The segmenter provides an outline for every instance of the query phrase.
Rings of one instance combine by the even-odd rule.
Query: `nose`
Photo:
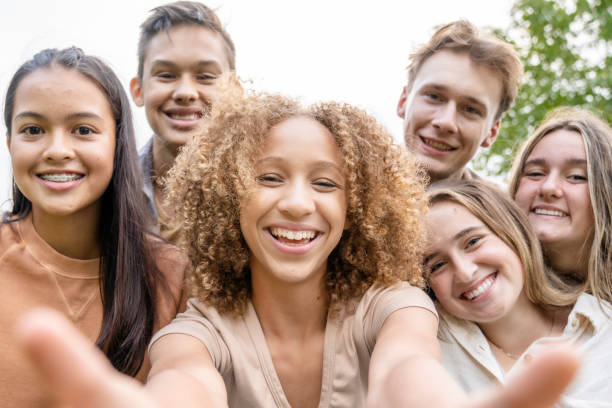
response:
[[[561,184],[560,175],[554,172],[550,172],[542,181],[540,187],[540,195],[545,198],[557,198],[561,197],[563,193],[562,191]]]
[[[189,103],[195,101],[198,97],[198,92],[195,84],[193,78],[187,74],[180,77],[175,88],[172,96],[175,101],[182,104]]]
[[[74,151],[70,141],[70,136],[61,131],[57,131],[52,133],[48,139],[49,141],[43,154],[44,160],[50,162],[59,162],[74,159]]]
[[[462,282],[470,282],[473,278],[474,274],[478,271],[478,266],[474,263],[470,257],[465,254],[457,254],[453,257],[452,261],[454,265],[454,275],[455,281]]]
[[[443,133],[447,133],[451,134],[457,132],[457,124],[456,119],[457,107],[455,102],[451,100],[443,104],[439,105],[437,110],[432,120],[432,125]]]
[[[283,195],[278,202],[278,208],[280,212],[292,218],[297,219],[305,216],[314,212],[315,206],[313,192],[308,184],[299,182],[288,184],[284,189]]]

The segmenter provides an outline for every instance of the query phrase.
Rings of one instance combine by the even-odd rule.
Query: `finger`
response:
[[[486,396],[481,403],[477,404],[478,407],[516,408],[548,408],[553,406],[574,377],[579,367],[579,359],[578,352],[571,346],[565,345],[546,352],[535,358],[530,364],[515,375],[503,386]]]
[[[100,351],[92,344],[62,315],[49,309],[38,309],[29,313],[22,318],[16,328],[17,338],[57,400],[69,406],[80,407],[138,406],[137,397],[132,402],[128,402],[138,390],[133,379],[119,375]]]

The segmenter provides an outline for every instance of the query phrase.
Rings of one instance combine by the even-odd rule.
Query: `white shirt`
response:
[[[547,347],[569,339],[576,344],[581,352],[581,364],[578,374],[568,388],[558,406],[565,408],[589,408],[612,407],[612,309],[607,303],[605,314],[596,299],[592,295],[584,294],[579,297],[568,318],[567,324],[561,337],[544,337],[533,342],[520,357],[509,372],[505,372],[495,358],[484,335],[475,323],[457,318],[444,311],[441,306],[437,304],[440,319],[439,334],[443,365],[462,388],[468,392],[481,389],[497,383],[504,383],[505,379],[530,361],[533,355],[537,354]]]

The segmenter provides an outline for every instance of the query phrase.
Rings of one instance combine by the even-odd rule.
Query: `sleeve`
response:
[[[165,335],[174,334],[181,334],[193,337],[200,341],[208,350],[217,370],[224,376],[231,370],[231,356],[228,348],[221,335],[209,318],[204,315],[211,311],[192,297],[187,303],[187,308],[185,312],[178,314],[172,322],[155,333],[149,345],[149,349],[158,340]]]
[[[364,296],[357,309],[357,313],[363,313],[363,327],[366,344],[371,353],[376,342],[376,338],[388,316],[400,309],[412,307],[421,308],[427,310],[438,317],[434,304],[424,291],[405,282],[400,282],[389,287],[383,288],[370,288]]]

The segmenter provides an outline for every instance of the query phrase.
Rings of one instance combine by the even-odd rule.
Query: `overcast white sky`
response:
[[[238,74],[243,78],[252,79],[254,88],[300,97],[305,101],[338,100],[358,105],[377,117],[397,139],[401,140],[401,120],[395,115],[395,107],[404,82],[408,55],[414,47],[426,41],[436,26],[464,17],[479,26],[506,28],[510,21],[511,0],[430,0],[426,1],[370,0],[210,0],[203,3],[216,9],[236,45]],[[0,7],[0,90],[2,110],[8,82],[18,66],[44,48],[77,45],[87,53],[99,56],[112,66],[127,89],[129,79],[136,74],[136,49],[139,25],[147,16],[150,9],[167,1],[143,0],[110,0],[102,1],[80,0],[22,0],[2,3]],[[10,207],[5,202],[10,195],[10,161],[6,147],[3,142],[0,148],[0,202],[4,211]],[[133,106],[138,146],[142,145],[151,134],[142,109]]]

